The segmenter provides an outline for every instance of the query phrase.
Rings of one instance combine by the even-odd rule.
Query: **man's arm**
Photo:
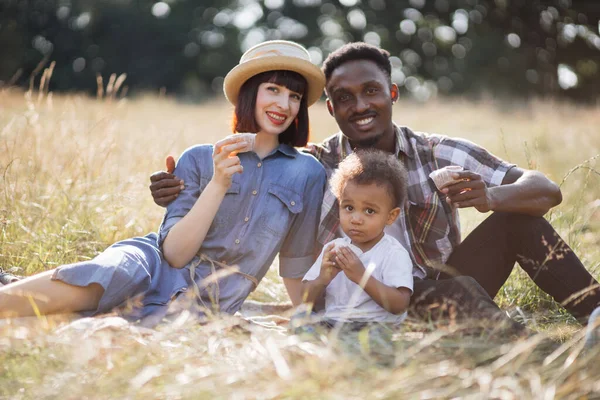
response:
[[[149,187],[153,199],[156,204],[162,207],[166,207],[174,200],[175,200],[184,187],[184,182],[174,175],[164,171],[159,171],[152,174],[150,178],[151,183]]]
[[[169,155],[166,159],[166,163],[167,171],[159,171],[152,174],[150,178],[151,183],[149,187],[150,190],[155,203],[160,206],[165,207],[175,199],[184,188],[184,181],[176,177],[173,173],[175,166],[175,161],[173,157]]]
[[[500,186],[488,188],[480,175],[470,171],[463,171],[454,173],[455,179],[464,179],[459,183],[455,184],[441,190],[441,192],[447,195],[447,202],[457,208],[475,207],[479,212],[498,211],[526,214],[536,216],[542,216],[555,206],[561,203],[562,195],[559,186],[539,171],[529,170],[513,167],[506,174]]]

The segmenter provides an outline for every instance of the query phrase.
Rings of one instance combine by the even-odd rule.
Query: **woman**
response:
[[[304,146],[308,140],[308,107],[321,97],[325,79],[320,69],[311,63],[309,53],[295,42],[269,41],[258,45],[245,52],[238,65],[229,72],[224,81],[226,98],[234,105],[234,132],[255,132],[253,152],[248,150],[240,135],[233,135],[213,145],[200,145],[189,148],[180,157],[175,173],[185,181],[185,190],[169,205],[158,233],[118,242],[92,260],[59,267],[0,288],[0,317],[67,312],[79,312],[91,315],[109,311],[135,298],[127,315],[132,319],[148,318],[156,322],[163,316],[170,301],[185,292],[194,292],[203,312],[217,311],[235,313],[266,273],[276,254],[280,253],[280,273],[294,303],[299,303],[300,280],[312,263],[315,239],[326,176],[321,164],[311,156],[300,153],[292,146]]]

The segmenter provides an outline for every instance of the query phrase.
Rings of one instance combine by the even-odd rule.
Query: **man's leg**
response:
[[[538,286],[560,303],[577,319],[587,318],[600,303],[600,292],[597,281],[591,276],[574,253],[544,218],[525,215],[495,212],[479,225],[454,251],[447,262],[450,267],[456,270],[457,274],[471,276],[484,288],[491,298],[495,296],[507,279],[517,261]]]
[[[484,318],[496,320],[510,320],[507,316],[493,301],[482,287],[471,276],[459,276],[441,280],[425,279],[414,279],[414,290],[411,299],[410,313],[421,318],[444,319],[465,319]]]

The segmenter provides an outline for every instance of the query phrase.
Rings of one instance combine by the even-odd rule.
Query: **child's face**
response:
[[[348,235],[354,244],[364,251],[367,251],[375,245],[383,236],[383,231],[386,225],[393,223],[401,210],[393,204],[392,198],[389,194],[386,187],[374,184],[359,185],[352,181],[346,183],[341,195],[340,202],[340,220],[343,231]]]

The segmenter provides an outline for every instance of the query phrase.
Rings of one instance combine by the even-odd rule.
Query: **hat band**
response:
[[[300,59],[304,61],[309,61],[309,57],[306,51],[302,49],[286,48],[284,52],[276,48],[270,48],[272,49],[265,48],[267,49],[255,49],[258,51],[251,52],[243,56],[240,61],[240,64],[244,63],[248,61],[257,59],[261,58],[272,57],[284,56],[296,58]]]

